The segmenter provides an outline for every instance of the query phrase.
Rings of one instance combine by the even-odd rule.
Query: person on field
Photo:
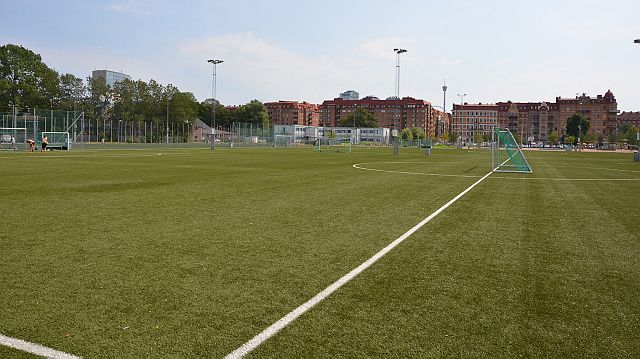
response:
[[[11,135],[11,147],[13,150],[17,150],[16,142],[15,137],[14,135]]]
[[[45,134],[42,138],[42,141],[41,152],[46,151],[48,143],[48,138]]]
[[[36,146],[36,142],[32,139],[28,138],[26,142],[28,146],[28,152],[34,152]]]

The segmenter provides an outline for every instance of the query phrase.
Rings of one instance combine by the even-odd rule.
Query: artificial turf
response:
[[[89,146],[83,151],[36,153],[0,153],[0,195],[3,211],[0,221],[0,333],[85,357],[221,357],[233,350],[365,260],[487,173],[490,159],[487,150],[434,149],[429,157],[417,149],[403,149],[396,160],[388,148],[355,148],[352,153],[315,152],[310,148],[273,149],[148,147],[105,149]],[[627,154],[526,151],[534,174],[493,174],[363,274],[259,347],[252,355],[280,357],[455,356],[640,356],[640,287],[638,195],[640,191],[640,168]],[[10,356],[16,353],[0,346],[0,354]],[[355,163],[377,171],[355,169]]]

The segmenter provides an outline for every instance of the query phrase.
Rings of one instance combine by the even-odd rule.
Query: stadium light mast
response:
[[[399,103],[399,107],[398,112],[400,113],[396,113],[394,124],[394,129],[395,133],[394,140],[394,156],[398,157],[399,150],[398,146],[399,128],[398,124],[401,111],[400,92],[399,94],[400,88],[400,54],[408,52],[406,51],[408,50],[399,48],[395,48],[394,51],[396,54],[396,74],[395,93],[396,99]]]
[[[442,108],[445,115],[446,117],[446,92],[448,88],[446,84],[446,79],[443,83],[442,89],[443,91],[443,104]],[[444,128],[440,131],[443,132],[444,132]]]
[[[213,64],[212,83],[213,116],[211,134],[211,149],[215,151],[215,137],[216,115],[216,75],[217,65],[224,62],[223,60],[215,59],[208,59],[207,62]]]

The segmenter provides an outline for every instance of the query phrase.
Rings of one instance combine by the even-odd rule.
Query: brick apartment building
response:
[[[493,128],[497,126],[498,120],[498,105],[492,104],[465,104],[463,105],[453,104],[453,120],[451,126],[451,132],[458,134],[460,141],[465,142],[469,142],[473,141],[474,135],[477,131],[484,135],[490,135]]]
[[[340,98],[335,98],[332,100],[325,100],[319,107],[320,116],[319,121],[319,126],[338,127],[341,119],[346,117],[357,109],[362,108],[366,109],[372,113],[378,119],[379,127],[393,128],[397,120],[400,130],[407,128],[419,128],[426,133],[428,137],[434,137],[438,135],[438,128],[439,124],[442,129],[448,129],[449,118],[445,113],[433,108],[429,102],[424,100],[407,97],[401,99],[393,98],[382,100],[376,97],[369,96],[358,100],[347,100]]]
[[[594,97],[587,96],[586,94],[578,95],[574,98],[565,98],[557,97],[553,103],[541,102],[499,102],[494,105],[454,105],[454,110],[451,129],[456,132],[464,139],[471,140],[475,131],[490,131],[491,121],[489,115],[475,115],[475,113],[482,113],[481,108],[488,109],[484,112],[497,111],[497,124],[519,134],[524,142],[533,141],[548,141],[550,133],[555,131],[560,138],[566,134],[566,120],[576,113],[580,113],[589,118],[591,125],[588,133],[602,139],[616,131],[618,125],[617,116],[617,103],[613,93],[609,90],[605,94]],[[469,113],[474,113],[473,117]]]
[[[268,112],[268,115],[273,125],[294,125],[317,126],[319,121],[319,110],[317,105],[305,102],[287,101],[279,101],[277,102],[269,102],[264,104]]]
[[[628,123],[636,127],[636,128],[640,128],[640,111],[636,112],[623,112],[617,115],[617,123],[618,127],[626,123]]]

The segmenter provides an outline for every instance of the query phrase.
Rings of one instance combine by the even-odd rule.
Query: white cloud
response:
[[[352,88],[367,94],[375,93],[381,83],[392,91],[392,77],[380,81],[380,72],[371,70],[379,66],[385,66],[391,77],[393,66],[393,45],[388,45],[396,41],[392,39],[371,40],[362,44],[354,44],[354,48],[343,54],[312,56],[290,51],[247,32],[194,40],[179,46],[179,51],[190,64],[192,68],[201,69],[202,73],[211,73],[210,66],[204,60],[214,57],[226,61],[218,67],[219,85],[224,81],[227,88],[234,87],[243,89],[244,94],[236,93],[234,97],[243,97],[242,101],[257,98],[267,101],[286,99],[320,102],[325,99],[336,97],[339,92]],[[224,103],[225,97],[223,90],[220,98]]]
[[[116,3],[108,5],[108,9],[118,12],[135,15],[149,15],[153,14],[153,9],[158,5],[157,1],[151,0],[128,0],[125,2]]]

